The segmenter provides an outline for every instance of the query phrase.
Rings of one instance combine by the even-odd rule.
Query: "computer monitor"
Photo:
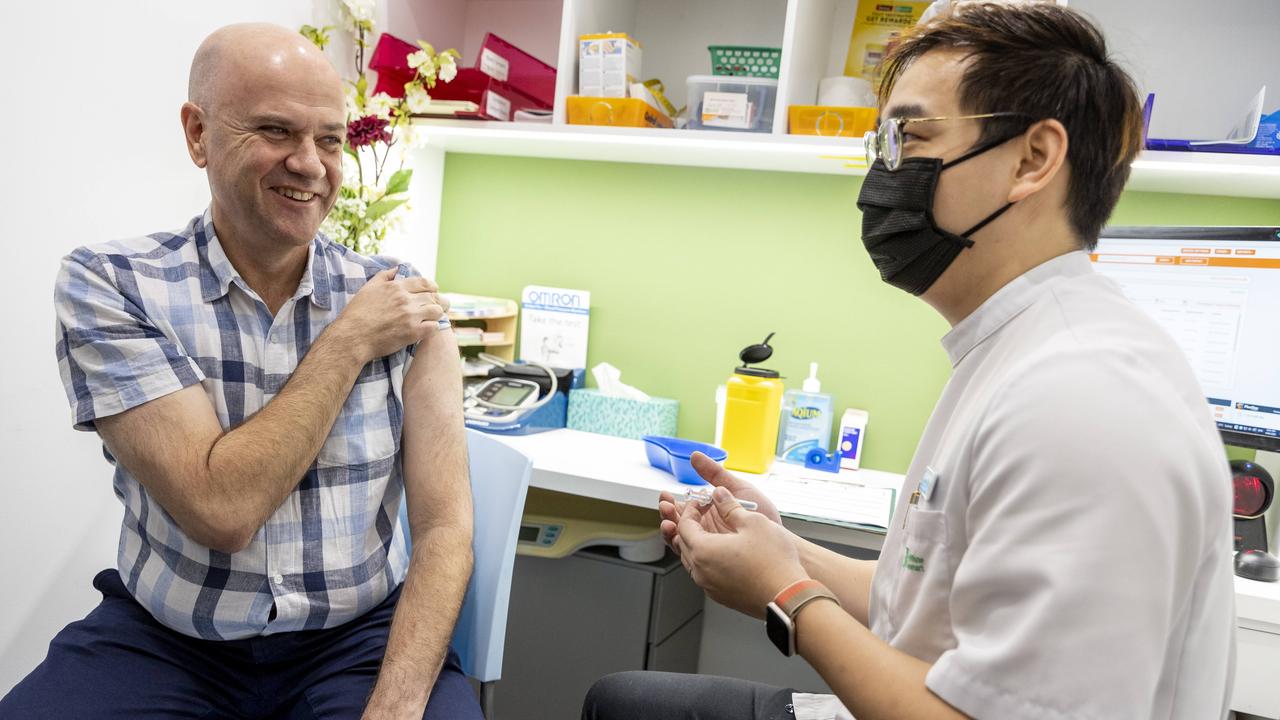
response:
[[[1116,281],[1128,297],[1147,312],[1168,331],[1184,351],[1202,387],[1211,411],[1226,444],[1280,452],[1280,227],[1106,227],[1092,256],[1095,269]]]

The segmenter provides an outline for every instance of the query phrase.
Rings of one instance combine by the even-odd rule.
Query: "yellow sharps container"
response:
[[[776,445],[783,390],[783,386],[778,371],[748,366],[768,360],[772,353],[769,341],[773,336],[772,332],[763,343],[746,348],[739,355],[743,363],[728,380],[721,443],[728,456],[724,464],[728,469],[759,474],[766,473],[772,462]]]

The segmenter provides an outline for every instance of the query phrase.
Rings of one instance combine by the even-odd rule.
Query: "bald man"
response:
[[[213,32],[196,53],[181,118],[190,156],[207,173],[212,202],[181,231],[79,248],[64,258],[56,287],[57,355],[76,428],[100,434],[124,511],[116,566],[92,581],[104,598],[95,610],[54,637],[46,660],[0,702],[2,718],[480,718],[478,703],[447,644],[471,573],[471,516],[458,349],[435,286],[405,266],[362,256],[328,241],[317,230],[339,193],[345,127],[341,80],[322,54],[295,32],[269,25],[236,25]],[[414,541],[410,558],[398,517],[403,496]]]

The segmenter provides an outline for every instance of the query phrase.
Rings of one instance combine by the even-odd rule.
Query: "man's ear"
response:
[[[1023,136],[1017,147],[1020,154],[1019,163],[1014,176],[1014,183],[1009,192],[1008,202],[1018,202],[1047,187],[1062,170],[1066,160],[1069,138],[1065,128],[1057,119],[1047,119],[1034,123]]]
[[[205,168],[207,164],[207,137],[208,127],[205,121],[205,113],[200,107],[190,102],[185,102],[181,108],[181,118],[186,142],[190,156],[196,166],[200,168]]]

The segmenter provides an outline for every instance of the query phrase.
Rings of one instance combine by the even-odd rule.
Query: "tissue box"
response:
[[[647,435],[675,436],[678,414],[678,401],[664,398],[653,398],[645,402],[623,398],[608,397],[593,389],[575,389],[570,392],[567,427],[572,429],[638,440]]]

